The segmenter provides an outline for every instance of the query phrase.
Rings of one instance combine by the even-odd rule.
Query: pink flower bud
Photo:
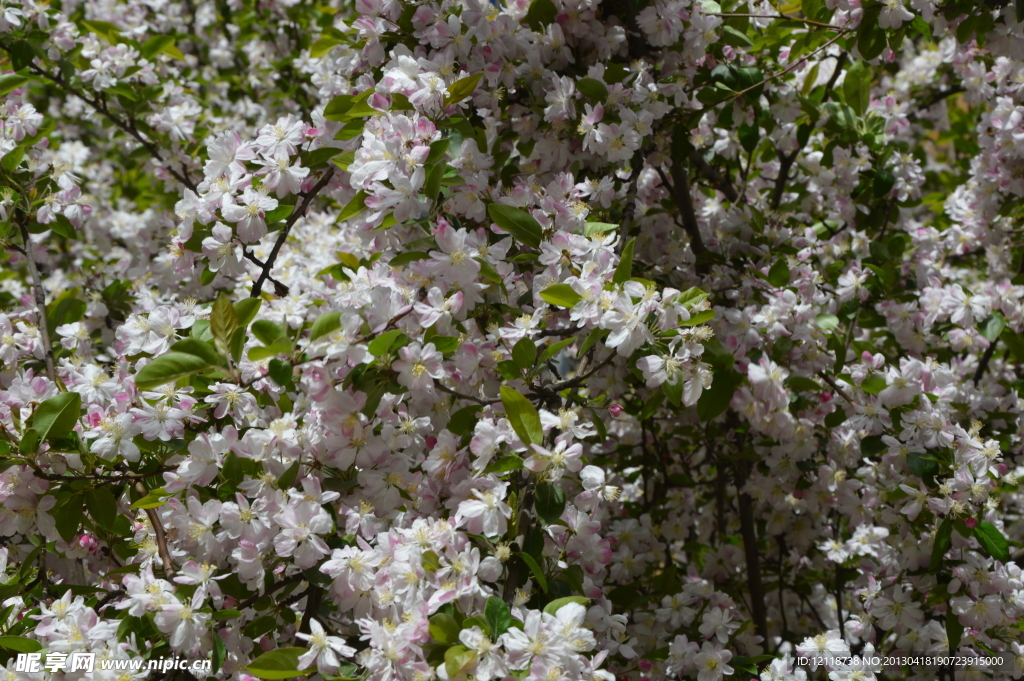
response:
[[[434,436],[428,436],[425,440],[426,445],[428,449],[433,449],[437,442],[437,438]]]
[[[1000,476],[1006,475],[1009,470],[1008,466],[1002,463],[996,464],[996,468]]]
[[[643,659],[639,661],[638,665],[641,671],[645,673],[645,674],[650,671],[653,665],[649,660]]]
[[[624,407],[618,403],[614,403],[608,407],[608,411],[613,418],[617,418],[624,412]]]
[[[978,521],[974,518],[969,518],[965,520],[965,525],[966,523],[967,527],[972,529],[976,527]]]

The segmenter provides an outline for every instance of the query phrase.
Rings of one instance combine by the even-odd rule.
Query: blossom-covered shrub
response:
[[[1024,252],[1020,239],[1024,126],[1024,5],[941,0],[718,2],[711,0],[398,0],[7,1],[0,3],[0,233],[5,261],[0,290],[0,660],[9,679],[130,679],[143,674],[18,669],[17,653],[94,653],[99,660],[211,658],[214,678],[397,681],[748,679],[1005,678],[1023,673],[1019,429],[1024,423]],[[936,654],[958,649],[967,657],[1002,655],[1004,664],[943,667],[871,662],[900,650]]]

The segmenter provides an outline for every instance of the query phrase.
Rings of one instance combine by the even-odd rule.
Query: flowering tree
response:
[[[1005,653],[1004,666],[961,668],[955,678],[1001,678],[1024,671],[1024,583],[1015,556],[1023,502],[1015,477],[1024,416],[1024,248],[1019,247],[1024,158],[1024,2],[803,0],[789,5],[678,0],[355,0],[2,2],[1,9],[0,239],[6,261],[0,283],[0,657],[9,679],[41,679],[46,673],[16,668],[16,653],[95,653],[99,659],[209,657],[216,678],[276,680],[318,674],[328,681],[658,679],[954,678],[954,669],[870,662],[891,651]],[[870,659],[799,666],[796,659],[819,653]]]

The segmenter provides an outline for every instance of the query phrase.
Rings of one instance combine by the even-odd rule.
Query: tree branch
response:
[[[629,180],[628,188],[625,199],[626,204],[623,210],[621,223],[619,233],[619,240],[616,247],[620,253],[628,238],[629,226],[633,219],[635,212],[635,205],[637,190],[638,180],[644,166],[644,156],[642,152],[638,151],[633,160],[633,168]]]
[[[132,137],[149,152],[152,157],[162,164],[166,163],[158,148],[151,141],[147,139],[134,127],[112,113],[103,101],[97,98],[91,98],[65,80],[61,75],[50,72],[31,62],[28,69],[34,74],[46,78],[66,91],[82,100],[113,123],[124,132]],[[195,193],[198,188],[188,175],[187,170],[183,164],[181,173],[168,165],[162,166],[177,180]],[[0,48],[11,55],[11,49],[5,44],[0,44]]]
[[[746,482],[746,476],[742,469],[746,464],[740,461],[737,467],[737,485],[741,531],[747,568],[748,587],[751,599],[751,612],[753,621],[756,627],[756,634],[768,639],[766,605],[761,573],[755,521],[753,511],[753,501],[749,494],[742,490]]]
[[[45,293],[34,257],[32,253],[32,246],[28,232],[23,222],[18,221],[18,226],[21,233],[24,245],[23,254],[26,260],[33,283],[33,292],[38,311],[38,327],[41,335],[48,378],[56,384],[56,378],[52,346],[46,315]]]
[[[175,572],[173,563],[170,557],[167,545],[165,532],[158,514],[155,509],[149,508],[145,511],[153,527],[156,537],[159,554],[161,556],[165,577],[169,580],[173,577]],[[135,487],[138,492],[144,496],[150,493],[141,482],[137,482]]]
[[[330,167],[321,177],[319,181],[307,192],[300,194],[303,200],[300,206],[288,218],[277,239],[267,260],[262,266],[262,270],[251,291],[250,297],[259,297],[264,284],[270,277],[270,273],[282,247],[288,236],[292,227],[299,218],[304,216],[313,198],[327,185],[334,174],[334,167]]]
[[[696,259],[696,271],[700,274],[706,274],[708,270],[707,264],[702,261],[702,256],[707,250],[703,242],[689,189],[688,171],[680,160],[675,159],[671,167],[672,181],[670,182],[661,168],[656,169],[663,183],[669,191],[681,214],[683,228],[690,238],[691,250],[694,254]]]
[[[716,170],[706,162],[701,154],[695,150],[691,150],[689,154],[690,160],[701,173],[711,182],[715,189],[723,193],[728,200],[734,203],[738,201],[740,197],[738,192],[727,177],[723,176]]]

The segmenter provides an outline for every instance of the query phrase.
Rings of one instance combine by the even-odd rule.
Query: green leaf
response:
[[[150,37],[143,45],[140,50],[141,55],[148,60],[152,60],[155,56],[167,52],[175,46],[175,38],[171,36],[161,35]]]
[[[335,46],[341,44],[341,41],[333,37],[327,36],[322,36],[313,43],[310,48],[310,56],[313,58],[321,58],[330,52],[331,49]]]
[[[565,492],[559,485],[550,483],[541,483],[537,485],[535,496],[535,509],[538,516],[547,525],[553,524],[560,519],[566,504]]]
[[[421,566],[428,572],[437,572],[442,566],[439,557],[436,552],[429,550],[423,553],[421,557]]]
[[[202,359],[210,366],[226,365],[226,359],[216,351],[211,344],[194,338],[187,338],[178,341],[173,344],[170,349],[173,352],[183,353],[193,355]]]
[[[429,618],[429,633],[431,637],[439,643],[451,645],[458,642],[459,637],[460,628],[453,616],[443,612],[439,612]]]
[[[444,655],[445,663],[445,669],[448,679],[456,679],[463,670],[473,665],[477,662],[479,655],[477,651],[469,649],[462,645],[454,645],[446,650]]]
[[[458,410],[450,418],[447,425],[447,429],[456,436],[462,436],[473,432],[478,421],[477,415],[483,408],[479,405],[471,405]]]
[[[430,145],[430,151],[427,158],[424,162],[424,166],[430,166],[441,160],[445,155],[450,145],[450,140],[446,138],[434,141]]]
[[[286,335],[285,329],[279,324],[266,320],[257,320],[252,325],[252,334],[265,345],[270,345],[280,338]]]
[[[238,315],[226,294],[222,292],[213,305],[210,317],[210,329],[219,352],[224,355],[228,355],[232,335],[239,326]]]
[[[250,673],[259,678],[274,681],[306,675],[303,671],[298,670],[299,658],[308,651],[303,648],[289,647],[274,650],[264,653],[249,664],[246,668]]]
[[[973,529],[973,534],[986,554],[999,561],[1005,563],[1009,561],[1009,544],[1006,538],[995,525],[986,520],[980,520]]]
[[[715,317],[717,313],[713,310],[704,310],[696,314],[691,316],[688,320],[679,322],[679,326],[694,326],[706,323]]]
[[[789,284],[790,280],[790,270],[788,264],[787,258],[784,256],[776,260],[771,267],[768,274],[768,281],[777,288],[782,288]]]
[[[818,314],[816,317],[816,323],[818,327],[824,330],[833,330],[837,328],[839,324],[839,320],[837,316],[830,314]]]
[[[492,640],[496,640],[500,636],[509,630],[512,624],[512,618],[508,605],[500,598],[496,596],[490,596],[486,603],[484,613],[485,619],[490,629]]]
[[[465,99],[471,95],[476,88],[484,73],[478,73],[463,78],[457,81],[447,88],[449,92],[445,98],[445,106],[456,103]]]
[[[136,509],[146,509],[159,507],[166,503],[165,497],[170,496],[163,487],[150,490],[146,496],[131,504],[131,508]]]
[[[938,462],[931,458],[925,453],[919,452],[909,452],[906,457],[907,466],[911,473],[922,479],[929,487],[934,485],[934,476],[939,472],[939,467]]]
[[[867,110],[870,100],[871,72],[863,61],[856,60],[847,70],[843,87],[844,100],[859,116],[863,116]]]
[[[64,503],[55,508],[55,512],[51,514],[54,518],[56,529],[65,542],[71,542],[77,534],[84,514],[84,506],[82,494],[77,493],[65,499]]]
[[[38,433],[40,441],[55,440],[66,437],[71,433],[79,418],[81,407],[81,395],[76,392],[68,392],[59,394],[40,403],[32,416],[32,428]]]
[[[517,455],[511,454],[503,457],[489,464],[484,471],[484,475],[495,473],[499,475],[508,472],[516,470],[522,470],[524,467],[524,460]]]
[[[396,350],[404,345],[408,342],[408,338],[401,330],[393,329],[382,333],[368,343],[368,350],[376,357],[382,357]]]
[[[870,61],[880,56],[887,46],[885,31],[878,26],[879,6],[864,10],[857,36],[857,45],[862,57],[866,60]]]
[[[548,287],[539,294],[541,299],[550,304],[567,308],[571,308],[583,299],[569,284],[555,284]]]
[[[554,600],[546,605],[543,610],[546,614],[555,615],[563,606],[574,603],[585,607],[589,605],[590,599],[580,596],[569,596]]]
[[[310,340],[314,341],[341,328],[340,321],[340,312],[336,311],[321,314],[313,324],[310,333]]]
[[[283,490],[291,488],[300,470],[301,461],[295,461],[282,475],[278,481],[278,488]]]
[[[543,440],[543,432],[538,412],[531,402],[524,396],[514,389],[507,386],[501,386],[500,390],[501,398],[511,425],[516,433],[527,446],[531,444],[541,444]]]
[[[85,491],[85,504],[90,516],[101,528],[113,532],[118,513],[117,501],[110,487],[105,484]]]
[[[430,201],[434,201],[438,199],[442,180],[446,169],[446,164],[442,163],[438,163],[433,166],[428,168],[426,179],[424,185],[424,194]]]
[[[360,190],[344,207],[338,216],[338,221],[344,221],[352,218],[364,211],[366,207],[365,202],[368,195],[365,191]]]
[[[887,381],[883,375],[877,373],[873,373],[866,377],[861,384],[861,388],[866,392],[870,394],[878,394],[888,387]]]
[[[876,197],[881,198],[887,197],[895,185],[896,178],[893,173],[885,169],[881,169],[876,172],[872,182],[872,191]]]
[[[535,579],[545,593],[548,593],[548,582],[540,566],[534,558],[525,552],[517,552],[517,554],[527,565],[533,574]]]
[[[1001,335],[1005,327],[1005,322],[1001,314],[995,313],[981,326],[981,332],[984,337],[991,342],[995,342]]]
[[[239,327],[246,329],[255,317],[262,305],[262,299],[249,297],[243,299],[234,305]]]
[[[211,671],[214,675],[220,670],[227,655],[226,647],[218,631],[214,628],[211,634],[213,641],[213,649],[211,657]]]
[[[16,74],[7,74],[0,77],[0,96],[5,96],[15,89],[21,87],[29,81],[28,77]]]
[[[7,635],[5,636],[0,636],[0,647],[20,653],[34,653],[39,651],[43,648],[39,641],[23,637]]]
[[[114,24],[109,22],[92,20],[84,20],[80,22],[87,30],[107,39],[108,42],[115,43],[120,34],[120,29]]]
[[[543,351],[538,360],[538,364],[542,365],[563,350],[578,340],[574,337],[571,337],[548,346]]]
[[[584,233],[585,236],[590,237],[596,234],[603,233],[618,229],[619,225],[610,223],[594,222],[587,222],[585,226]]]
[[[238,618],[244,614],[241,611],[232,609],[227,609],[223,610],[219,610],[214,612],[212,616],[215,621],[225,621]]]
[[[620,259],[613,276],[613,283],[618,284],[623,284],[630,279],[632,271],[633,254],[636,240],[634,237],[624,246]]]
[[[136,376],[135,381],[137,388],[141,391],[147,391],[165,384],[207,369],[210,365],[207,361],[194,355],[178,352],[169,352],[150,361]]]
[[[278,385],[288,388],[292,386],[293,374],[293,366],[288,362],[283,361],[279,359],[272,359],[268,365],[268,374]]]
[[[522,369],[527,370],[533,367],[537,357],[537,348],[533,341],[528,337],[524,337],[517,342],[512,350],[512,357],[517,366]]]
[[[933,571],[939,569],[946,553],[950,549],[953,529],[953,521],[947,517],[940,525],[937,531],[931,556],[929,569]]]
[[[537,32],[542,31],[545,26],[552,24],[555,20],[558,11],[552,0],[534,0],[530,4],[525,19],[526,23]]]
[[[503,204],[493,203],[488,206],[488,215],[499,227],[524,244],[538,249],[543,237],[543,229],[536,219],[526,211]]]
[[[957,649],[961,640],[964,628],[960,622],[959,617],[955,612],[951,605],[947,605],[945,621],[948,644],[949,650],[953,651]]]
[[[604,104],[608,97],[608,91],[606,86],[601,81],[587,77],[579,80],[576,85],[578,91],[586,97]]]
[[[696,404],[698,417],[703,422],[708,422],[725,412],[728,408],[735,391],[739,386],[742,380],[740,375],[732,371],[715,372],[711,387],[703,391]]]

